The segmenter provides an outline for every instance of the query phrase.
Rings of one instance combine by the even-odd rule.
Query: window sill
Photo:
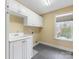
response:
[[[55,39],[59,40],[70,41],[74,41],[72,39],[68,39],[60,37],[58,38],[57,36]]]

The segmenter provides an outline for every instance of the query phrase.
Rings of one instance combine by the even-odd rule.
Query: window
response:
[[[72,13],[68,13],[70,14],[63,14],[62,16],[60,15],[56,16],[56,36],[55,34],[56,38],[57,39],[65,40],[72,41],[73,37],[72,39],[73,33],[73,17]]]

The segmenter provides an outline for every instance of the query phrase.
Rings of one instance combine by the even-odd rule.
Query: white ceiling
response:
[[[44,2],[42,1],[44,0],[16,0],[18,1],[30,9],[37,13],[41,15],[42,14],[50,12],[61,8],[69,6],[73,4],[73,0],[49,0],[51,1],[51,5],[50,6],[46,6]]]

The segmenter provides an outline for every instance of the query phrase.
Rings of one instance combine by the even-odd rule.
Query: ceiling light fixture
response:
[[[50,6],[51,4],[50,0],[43,0],[43,2],[44,2],[46,6]]]

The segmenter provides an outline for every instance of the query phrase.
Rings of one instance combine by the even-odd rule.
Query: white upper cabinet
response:
[[[24,19],[24,25],[27,26],[31,26],[38,27],[42,27],[43,25],[43,21],[42,17],[34,13],[30,13],[29,16]]]
[[[24,26],[29,26],[42,27],[43,25],[43,18],[42,17],[31,10],[25,7],[21,4],[14,0],[7,0],[7,9],[10,11],[12,11],[25,16],[24,22]]]
[[[7,3],[7,7],[8,11],[12,11],[18,13],[19,8],[17,8],[18,6],[17,2],[12,0],[8,0]]]
[[[14,0],[7,0],[7,7],[8,11],[10,11],[20,14],[22,14],[23,16],[23,12],[25,12],[24,8],[21,4]]]

